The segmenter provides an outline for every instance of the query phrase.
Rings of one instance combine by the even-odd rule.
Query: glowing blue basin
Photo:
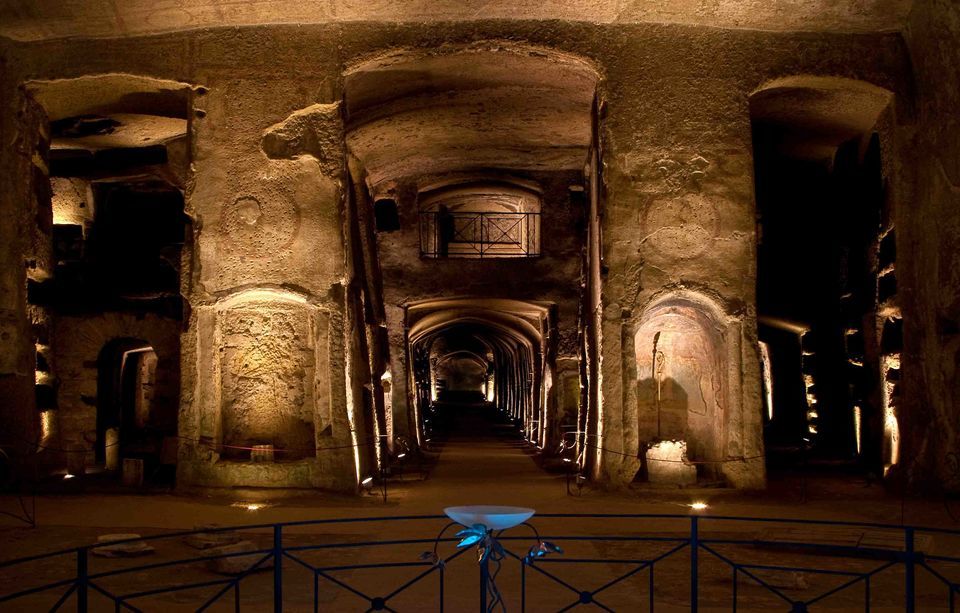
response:
[[[444,509],[444,513],[452,520],[467,527],[477,524],[481,524],[492,530],[502,530],[516,526],[524,522],[534,515],[535,510],[530,508],[506,506],[486,505],[470,505],[466,506],[448,507]]]

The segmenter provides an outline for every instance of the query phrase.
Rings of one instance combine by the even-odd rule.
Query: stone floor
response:
[[[329,495],[273,501],[256,512],[232,505],[236,500],[165,495],[90,494],[42,496],[36,501],[37,528],[28,528],[7,517],[0,521],[0,560],[86,544],[106,533],[131,532],[147,535],[208,524],[237,525],[334,518],[440,514],[445,506],[478,503],[529,506],[541,513],[656,513],[690,515],[689,502],[702,499],[710,505],[705,515],[859,520],[911,524],[960,529],[943,501],[903,499],[853,478],[772,476],[770,490],[757,494],[718,489],[605,491],[586,488],[578,495],[569,495],[565,476],[541,469],[523,442],[507,437],[477,414],[468,414],[448,436],[435,441],[436,462],[422,480],[413,464],[404,476],[391,479],[385,503],[377,490],[357,498]],[[287,545],[348,543],[371,539],[432,538],[445,522],[439,519],[391,523],[337,524],[287,530]],[[545,533],[684,536],[690,520],[624,519],[561,520],[534,517],[533,523]],[[689,596],[689,556],[684,550],[656,565],[656,610],[686,610]],[[303,554],[304,559],[321,565],[415,561],[428,544],[371,549],[348,548]],[[445,603],[448,610],[471,610],[476,607],[478,586],[472,551],[449,563],[445,576]],[[566,542],[564,558],[640,559],[664,553],[668,544],[623,542]],[[158,584],[219,578],[199,562],[150,573],[136,572],[106,581],[110,588],[127,593]],[[816,558],[794,552],[741,547],[727,552],[742,562],[865,569],[878,562]],[[730,568],[702,552],[701,610],[729,610],[732,586]],[[0,571],[0,595],[44,579],[55,581],[73,570],[73,559],[63,558]],[[546,568],[579,589],[593,589],[632,568],[629,564],[606,562],[590,565],[555,563]],[[420,571],[411,567],[386,570],[344,570],[335,576],[369,595],[383,595]],[[559,609],[577,600],[577,594],[529,570],[527,608],[534,611]],[[648,576],[646,569],[606,592],[601,602],[614,610],[647,610]],[[177,538],[154,542],[156,553],[140,559],[91,559],[93,572],[200,555]],[[309,572],[290,561],[284,566],[287,610],[312,610],[313,587]],[[387,603],[399,611],[437,609],[438,577],[429,577]],[[144,610],[192,610],[213,592],[208,588],[133,601]],[[272,574],[259,572],[243,580],[241,592],[247,610],[262,610],[272,606]],[[874,610],[898,610],[902,571],[896,568],[872,584]],[[320,581],[319,603],[322,610],[365,610],[369,603],[329,582]],[[793,599],[834,585],[812,574],[782,574],[769,577]],[[739,610],[786,610],[783,601],[740,578]],[[506,559],[498,582],[511,610],[519,610],[519,563]],[[826,610],[861,609],[863,589],[857,586],[822,604]],[[715,523],[707,532],[712,535],[762,535],[768,526]],[[937,610],[947,601],[932,582],[921,583],[922,610]],[[0,611],[48,608],[53,598],[33,597],[16,606],[0,605]],[[269,547],[270,531],[254,530],[242,535],[259,546]],[[959,552],[960,544],[941,537],[937,543],[937,553]],[[0,510],[17,512],[16,499],[0,498]],[[94,610],[113,609],[106,600],[92,600]],[[523,555],[530,543],[518,542],[507,545]],[[835,538],[818,529],[810,529],[810,538]],[[232,597],[211,610],[232,608]],[[453,553],[453,543],[444,543],[440,553]]]

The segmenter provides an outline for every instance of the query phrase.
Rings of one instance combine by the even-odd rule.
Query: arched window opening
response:
[[[420,244],[421,258],[465,258],[469,259],[535,257],[540,255],[540,224],[541,202],[539,193],[531,188],[491,182],[454,185],[420,193]]]

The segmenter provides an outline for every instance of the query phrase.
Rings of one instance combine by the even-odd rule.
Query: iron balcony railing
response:
[[[420,211],[420,257],[435,258],[512,258],[535,257],[540,255],[540,213],[526,212],[454,212]]]
[[[656,514],[541,514],[526,524],[497,534],[503,552],[496,563],[479,564],[469,548],[456,548],[457,538],[438,538],[438,529],[449,521],[442,515],[315,520],[167,533],[126,542],[153,546],[152,559],[107,559],[91,555],[97,544],[0,562],[0,610],[57,610],[67,605],[79,611],[208,610],[346,610],[427,611],[490,609],[488,582],[493,575],[505,610],[562,611],[589,605],[608,611],[652,611],[656,608],[770,611],[932,610],[954,611],[960,573],[960,531],[857,522]],[[243,537],[247,546],[228,552],[212,550],[200,554],[183,543],[185,538],[203,534],[208,539],[220,533]],[[527,553],[531,543],[548,541],[564,551],[540,558]],[[232,558],[234,574],[224,577],[206,566]],[[527,529],[535,527],[536,541]]]

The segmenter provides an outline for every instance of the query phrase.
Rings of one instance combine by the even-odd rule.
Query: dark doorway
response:
[[[97,462],[112,470],[117,470],[123,458],[149,456],[150,461],[159,459],[159,441],[154,441],[151,434],[153,423],[152,414],[158,362],[157,355],[149,343],[141,339],[123,338],[111,341],[104,346],[98,358],[97,433],[95,452]]]

